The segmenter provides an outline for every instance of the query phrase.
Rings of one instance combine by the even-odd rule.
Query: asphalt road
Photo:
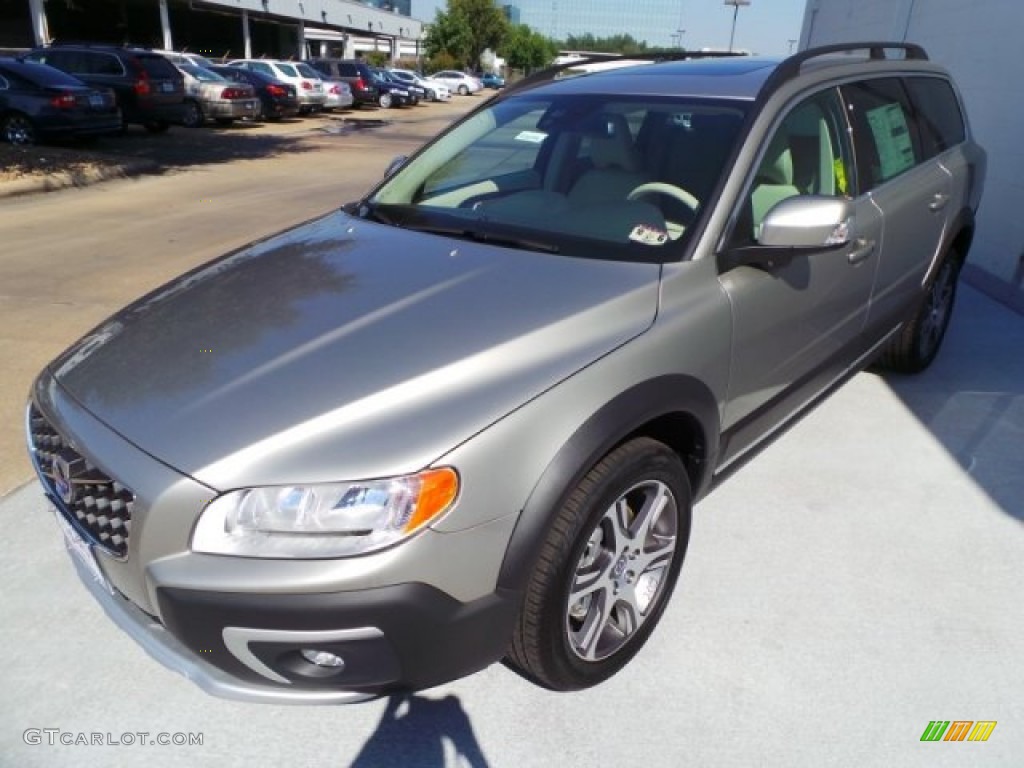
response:
[[[1024,746],[1024,616],[1020,594],[1024,545],[1024,319],[965,287],[946,347],[931,370],[914,379],[860,375],[699,505],[683,576],[657,633],[628,669],[597,689],[574,694],[545,693],[499,666],[421,695],[342,708],[289,708],[218,701],[156,664],[112,626],[76,578],[34,482],[0,500],[6,534],[0,547],[0,646],[7,655],[0,670],[0,766],[226,766],[438,767],[713,766],[1021,766]],[[113,184],[0,207],[0,230],[17,238],[17,264],[2,250],[0,342],[4,399],[21,369],[33,369],[55,348],[144,287],[264,231],[318,214],[362,188],[410,138],[378,138],[386,151],[295,153],[285,169],[261,160]],[[921,735],[933,720],[997,721],[988,742],[922,742]],[[161,735],[201,735],[202,744],[158,745]],[[0,428],[4,443],[12,442],[6,422]],[[8,298],[11,275],[21,288]]]

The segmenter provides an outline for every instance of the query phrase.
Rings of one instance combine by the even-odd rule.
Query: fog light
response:
[[[326,651],[314,649],[302,649],[300,652],[301,656],[308,662],[318,667],[340,669],[344,667],[345,663],[341,657],[335,654]]]

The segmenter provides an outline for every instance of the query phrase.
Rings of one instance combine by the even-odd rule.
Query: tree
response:
[[[627,33],[614,35],[609,37],[599,38],[590,33],[579,35],[568,35],[563,49],[577,51],[600,52],[628,54],[645,52],[649,49],[646,41],[638,41]]]
[[[424,45],[426,54],[429,59],[435,59],[442,53],[463,66],[469,55],[472,33],[468,23],[464,17],[448,12],[437,10],[434,21],[429,27],[425,36]]]
[[[549,64],[556,54],[558,49],[557,44],[548,38],[536,32],[526,25],[519,24],[511,26],[500,51],[510,68],[526,71],[526,72]]]
[[[428,57],[433,58],[443,52],[455,59],[460,67],[478,69],[480,56],[486,48],[497,49],[501,44],[509,27],[504,15],[493,0],[448,0],[446,12],[438,10],[425,38],[425,47]]]

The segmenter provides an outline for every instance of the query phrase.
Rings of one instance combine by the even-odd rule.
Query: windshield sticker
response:
[[[515,140],[533,143],[541,143],[546,139],[547,135],[546,133],[526,130],[522,130],[515,138]]]
[[[667,242],[669,238],[667,231],[650,225],[638,224],[633,229],[629,235],[631,241],[646,245],[653,245],[660,246]]]

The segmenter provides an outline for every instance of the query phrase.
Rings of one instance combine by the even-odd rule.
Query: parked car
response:
[[[452,70],[444,70],[431,75],[432,79],[437,80],[447,85],[452,92],[462,95],[467,95],[474,94],[482,90],[483,86],[480,80],[464,73]]]
[[[182,123],[188,127],[199,127],[208,119],[212,119],[220,125],[229,125],[237,119],[257,117],[260,110],[260,103],[251,85],[230,80],[215,72],[192,64],[178,64],[178,69],[184,74],[187,97],[187,107]]]
[[[345,81],[338,78],[332,78],[328,77],[305,62],[298,62],[294,65],[303,76],[311,78],[316,78],[321,80],[326,98],[324,110],[347,109],[353,105],[354,99],[349,84]]]
[[[378,79],[378,83],[382,81],[396,88],[406,91],[408,95],[407,101],[410,106],[415,106],[427,98],[427,90],[423,87],[416,83],[400,79],[387,69],[379,68],[374,68],[373,72]]]
[[[447,85],[439,81],[423,77],[411,71],[402,69],[390,69],[388,71],[402,82],[407,82],[415,84],[421,87],[425,92],[425,98],[435,102],[451,100],[451,92]]]
[[[480,81],[485,88],[496,89],[504,88],[505,84],[505,79],[493,72],[488,72],[479,77]]]
[[[155,133],[166,131],[171,124],[181,123],[185,109],[184,77],[168,60],[150,50],[105,45],[77,44],[60,44],[31,50],[24,58],[55,67],[94,87],[110,89],[114,91],[124,122],[141,124],[149,131]]]
[[[854,373],[877,359],[900,370],[921,371],[936,357],[952,313],[958,274],[971,245],[987,166],[952,79],[915,44],[873,43],[808,49],[783,60],[737,57],[660,62],[621,69],[512,85],[408,158],[362,199],[193,270],[103,322],[49,365],[34,383],[26,420],[30,455],[84,583],[116,623],[165,664],[216,695],[263,702],[341,703],[434,686],[503,660],[527,679],[553,690],[586,689],[620,671],[645,644],[667,605],[687,551],[692,506]],[[792,467],[797,482],[814,467]]]
[[[378,94],[377,99],[378,106],[384,109],[395,107],[413,106],[417,103],[420,97],[405,84],[400,83],[384,76],[376,69],[370,69],[371,77]]]
[[[122,125],[121,114],[112,91],[106,88],[94,88],[59,70],[41,63],[0,56],[0,138],[13,144],[31,144],[41,139],[54,138],[79,138],[120,132]]]
[[[246,83],[252,86],[259,101],[255,119],[260,120],[272,120],[299,114],[299,103],[294,84],[277,80],[261,72],[240,67],[232,67],[225,65],[212,65],[211,70],[234,82]]]
[[[304,114],[323,109],[327,99],[327,95],[324,90],[322,81],[317,78],[302,74],[298,69],[295,62],[288,62],[265,59],[240,59],[227,62],[229,66],[241,67],[265,74],[276,79],[293,84],[300,104],[299,113]]]
[[[364,61],[355,59],[313,58],[306,62],[327,77],[344,81],[349,84],[356,107],[372,105],[378,105],[380,93],[370,67]]]
[[[209,69],[214,65],[213,61],[199,54],[188,52],[180,52],[167,50],[153,49],[153,52],[159,54],[176,65],[184,64],[198,66]]]

